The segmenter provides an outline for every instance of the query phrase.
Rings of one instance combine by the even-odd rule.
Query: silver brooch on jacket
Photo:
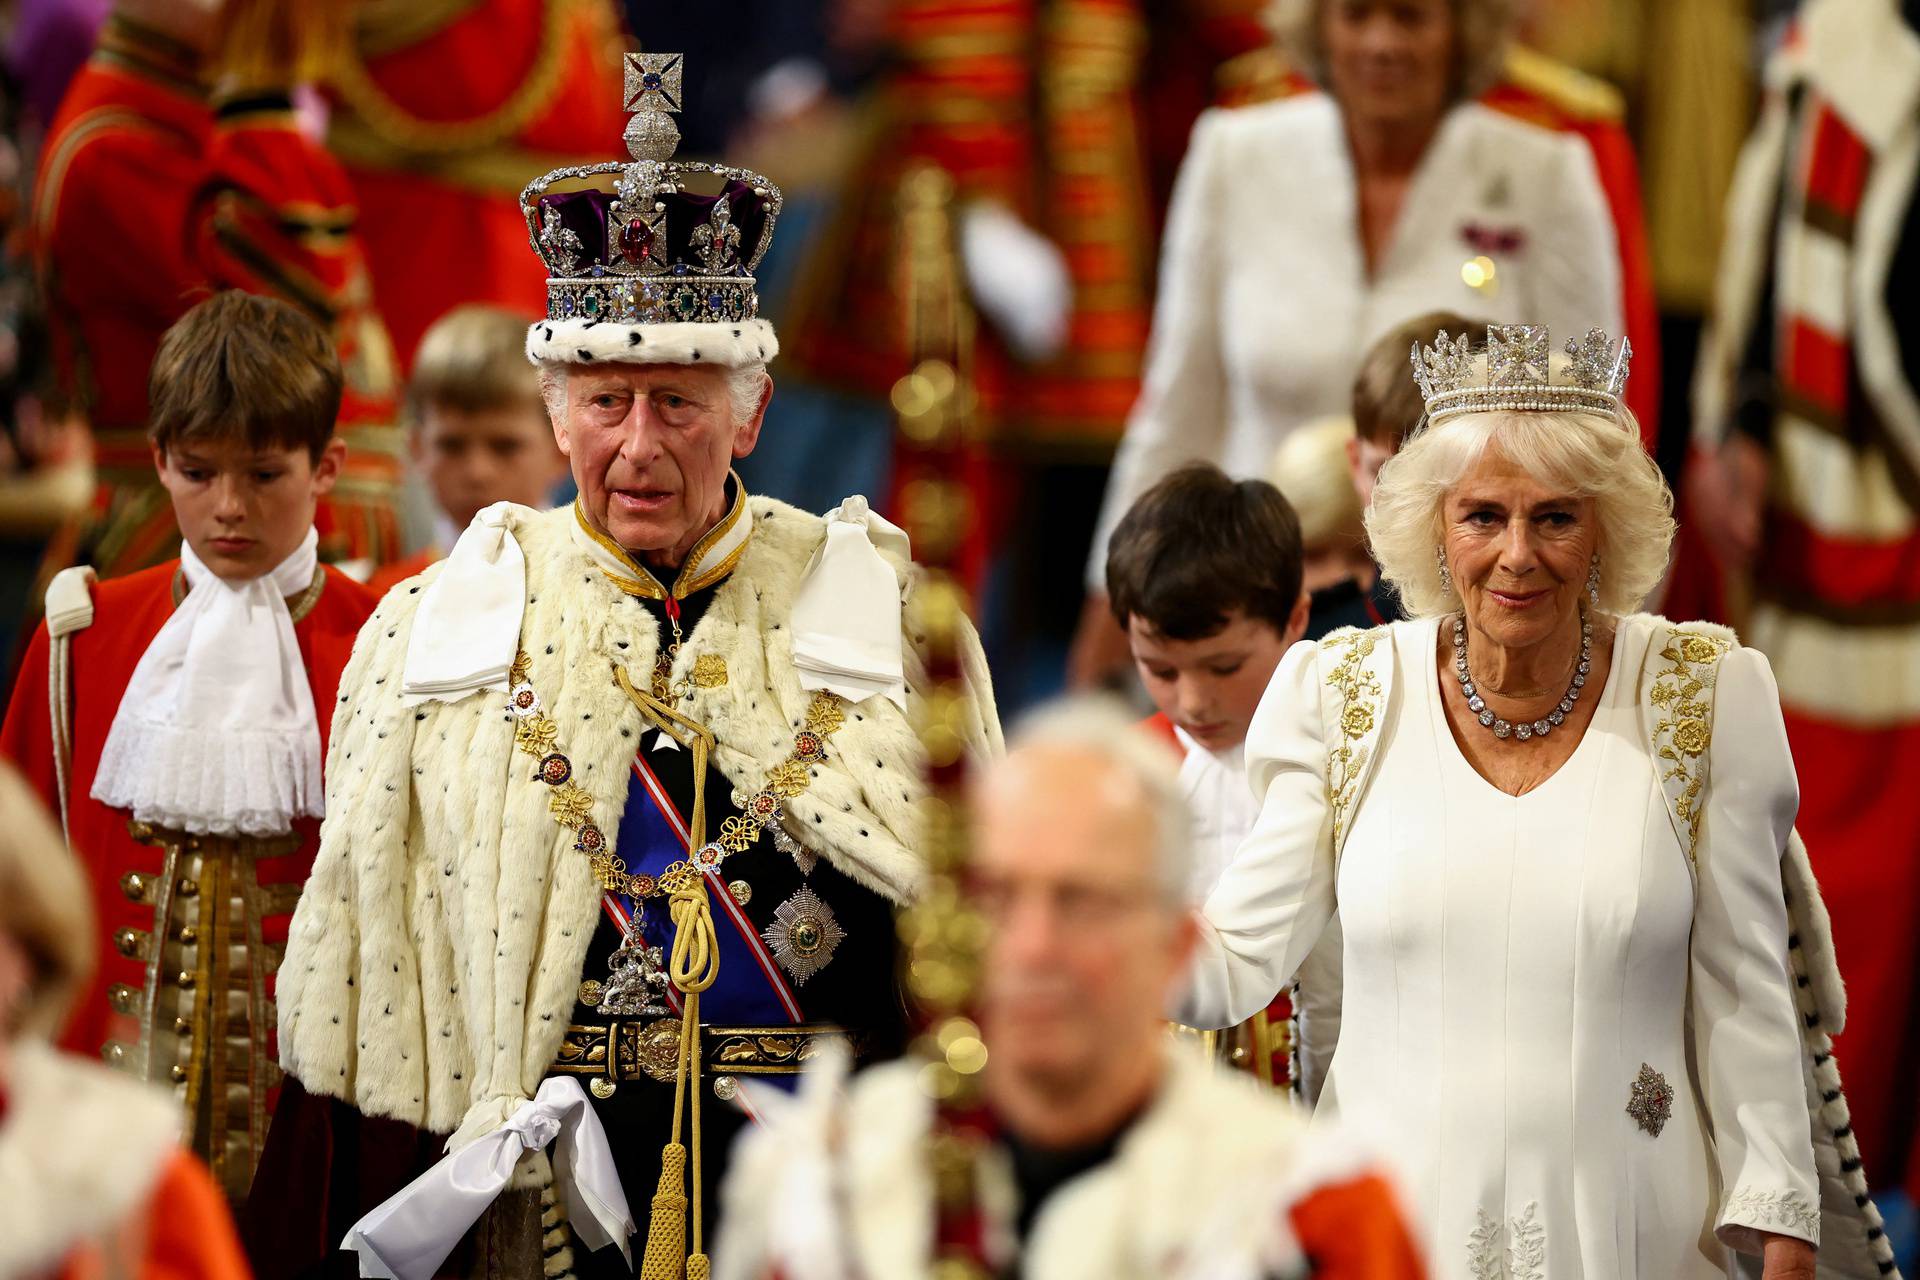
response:
[[[1631,1088],[1630,1099],[1625,1110],[1641,1130],[1657,1138],[1672,1114],[1673,1090],[1664,1076],[1644,1062]]]
[[[830,907],[808,888],[804,887],[776,908],[774,920],[763,929],[762,936],[777,961],[798,986],[803,984],[830,962],[837,947],[846,936]]]

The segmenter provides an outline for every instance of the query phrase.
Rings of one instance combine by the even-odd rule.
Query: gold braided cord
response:
[[[640,1280],[706,1280],[711,1266],[703,1250],[703,1217],[699,997],[716,982],[719,969],[718,944],[704,875],[683,861],[684,875],[675,875],[672,867],[660,880],[668,892],[673,935],[667,975],[682,995],[682,1018],[671,1134],[662,1154],[661,1174],[652,1202],[646,1245],[640,1270]],[[705,844],[707,763],[714,740],[710,731],[633,684],[623,668],[615,667],[616,681],[650,724],[673,737],[691,752],[695,780],[693,810],[689,826],[689,856]],[[692,1159],[691,1210],[692,1251],[689,1255],[687,1168],[689,1147]],[[680,1143],[683,1116],[688,1116],[688,1144]]]
[[[546,0],[538,46],[528,73],[498,106],[471,119],[455,121],[432,121],[406,110],[376,83],[358,48],[351,49],[338,61],[329,82],[350,109],[373,133],[395,146],[422,151],[457,151],[486,147],[517,134],[549,103],[560,83],[564,66],[566,22],[581,0]]]

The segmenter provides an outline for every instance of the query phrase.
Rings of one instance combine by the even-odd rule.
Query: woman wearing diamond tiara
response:
[[[1594,330],[1549,364],[1545,329],[1495,325],[1483,354],[1446,339],[1415,357],[1429,422],[1383,470],[1366,522],[1374,550],[1413,620],[1294,646],[1277,671],[1248,734],[1248,766],[1263,811],[1204,907],[1203,943],[1179,1019],[1197,1026],[1229,1025],[1268,1003],[1337,912],[1344,931],[1343,1027],[1320,1098],[1324,1110],[1394,1136],[1437,1276],[1692,1280],[1725,1274],[1733,1252],[1763,1255],[1766,1278],[1811,1277],[1822,1225],[1803,1074],[1819,1028],[1827,986],[1824,915],[1791,828],[1799,796],[1768,661],[1721,629],[1634,612],[1662,574],[1674,525],[1669,494],[1622,403],[1628,353]],[[1829,1218],[1823,1264],[1869,1245],[1868,1226]],[[1822,1111],[1813,1140],[1831,1142],[1843,1122]]]
[[[1301,423],[1346,412],[1359,353],[1407,317],[1442,308],[1490,321],[1619,327],[1620,270],[1614,228],[1591,152],[1582,138],[1512,118],[1474,100],[1501,75],[1513,25],[1512,0],[1274,0],[1273,16],[1288,58],[1326,91],[1204,114],[1196,124],[1169,208],[1144,382],[1114,464],[1089,560],[1088,588],[1100,597],[1110,531],[1142,492],[1187,461],[1211,461],[1236,478],[1262,477],[1282,437]],[[1125,657],[1103,599],[1091,599],[1072,658],[1076,675],[1097,676],[1108,644]]]

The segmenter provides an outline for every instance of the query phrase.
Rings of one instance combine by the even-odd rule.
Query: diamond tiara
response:
[[[558,169],[529,183],[519,198],[531,245],[547,267],[548,319],[635,324],[736,323],[756,317],[758,302],[754,272],[770,243],[783,198],[778,187],[757,173],[736,167],[672,159],[681,135],[670,114],[680,109],[684,63],[680,54],[627,53],[624,62],[624,107],[631,115],[623,136],[632,159]],[[718,196],[701,196],[687,189],[687,177],[710,174],[724,183]]]
[[[1484,383],[1474,382],[1473,357],[1465,334],[1454,340],[1442,329],[1432,347],[1414,343],[1410,356],[1429,426],[1461,414],[1494,410],[1541,412],[1587,412],[1620,419],[1632,350],[1624,338],[1617,344],[1598,327],[1566,342],[1566,382],[1549,381],[1550,344],[1547,326],[1507,325],[1488,327],[1487,371]]]

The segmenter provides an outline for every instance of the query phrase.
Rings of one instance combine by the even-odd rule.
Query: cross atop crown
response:
[[[680,133],[670,114],[681,110],[683,67],[683,55],[676,53],[630,53],[623,56],[623,110],[632,113],[623,136],[635,161],[663,162],[671,158],[679,143]]]

